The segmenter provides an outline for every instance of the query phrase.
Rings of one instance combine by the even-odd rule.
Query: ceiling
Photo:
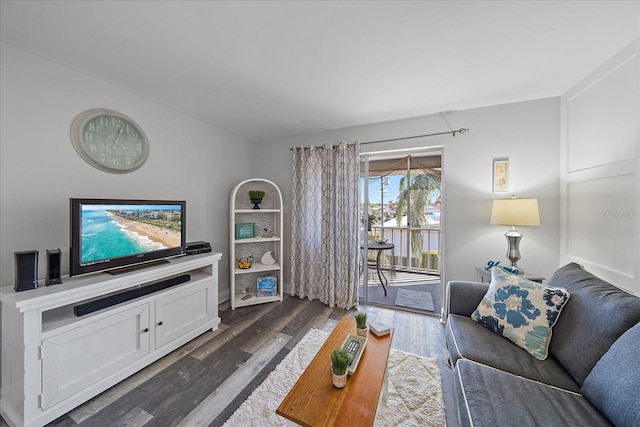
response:
[[[0,41],[48,59],[254,141],[443,112],[561,95],[571,86],[640,35],[640,1],[340,1],[14,1],[0,1]]]

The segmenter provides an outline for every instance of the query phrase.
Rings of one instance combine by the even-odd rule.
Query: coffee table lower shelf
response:
[[[393,328],[390,334],[380,337],[369,333],[366,347],[354,374],[350,376],[344,389],[336,389],[332,383],[330,356],[332,350],[341,346],[348,335],[356,333],[355,319],[349,317],[343,317],[314,358],[276,410],[277,414],[298,425],[307,426],[369,426],[373,425],[378,404],[385,380],[387,365],[393,334]]]

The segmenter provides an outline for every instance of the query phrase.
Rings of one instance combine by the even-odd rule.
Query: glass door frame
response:
[[[441,317],[445,306],[445,285],[442,279],[445,265],[444,248],[445,244],[444,240],[445,208],[445,190],[444,159],[445,147],[442,145],[436,145],[407,149],[389,150],[373,152],[360,153],[360,160],[361,164],[360,171],[361,184],[362,186],[361,191],[363,195],[362,202],[364,209],[360,209],[362,216],[360,220],[362,231],[359,236],[361,250],[358,255],[359,264],[363,270],[360,283],[362,283],[362,295],[358,295],[358,303],[369,304],[376,304],[369,301],[368,296],[368,269],[366,263],[368,259],[368,232],[367,221],[369,213],[369,162],[376,157],[387,156],[397,156],[399,160],[402,156],[414,155],[421,153],[426,153],[436,151],[440,152],[442,166],[441,171],[440,195],[442,202],[440,221],[440,226],[441,232],[438,247],[438,251],[440,255],[440,259],[438,263],[438,268],[442,289],[441,296]],[[410,238],[407,238],[407,253],[410,254]],[[408,166],[407,178],[409,184],[410,180],[411,170]],[[407,236],[410,236],[409,231],[410,230],[409,221],[407,221]],[[407,258],[407,269],[411,261],[408,255]],[[407,202],[407,211],[410,206],[410,199]]]
[[[359,246],[361,249],[358,254],[358,265],[362,270],[359,276],[359,285],[362,281],[362,302],[369,305],[368,290],[369,277],[368,272],[368,227],[369,205],[369,153],[360,154],[361,169],[360,167],[360,179],[362,183],[362,192],[363,196],[362,203],[364,208],[360,209],[362,217],[360,218],[361,230],[359,237],[360,241]],[[360,303],[360,297],[358,294],[357,299]]]

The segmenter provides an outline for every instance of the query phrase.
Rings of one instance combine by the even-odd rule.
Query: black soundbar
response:
[[[181,275],[173,277],[137,288],[125,291],[81,304],[74,306],[74,314],[77,316],[85,315],[102,309],[165,289],[186,282],[190,281],[190,274]]]

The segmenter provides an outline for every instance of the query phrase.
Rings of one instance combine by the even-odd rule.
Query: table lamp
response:
[[[511,227],[505,235],[508,242],[508,248],[507,257],[511,263],[511,268],[518,269],[521,274],[525,271],[517,266],[517,262],[522,258],[519,249],[520,241],[523,235],[518,231],[516,227],[521,226],[540,226],[540,221],[538,203],[537,199],[516,198],[514,195],[512,198],[493,200],[491,214],[490,224],[495,225],[506,225]]]

